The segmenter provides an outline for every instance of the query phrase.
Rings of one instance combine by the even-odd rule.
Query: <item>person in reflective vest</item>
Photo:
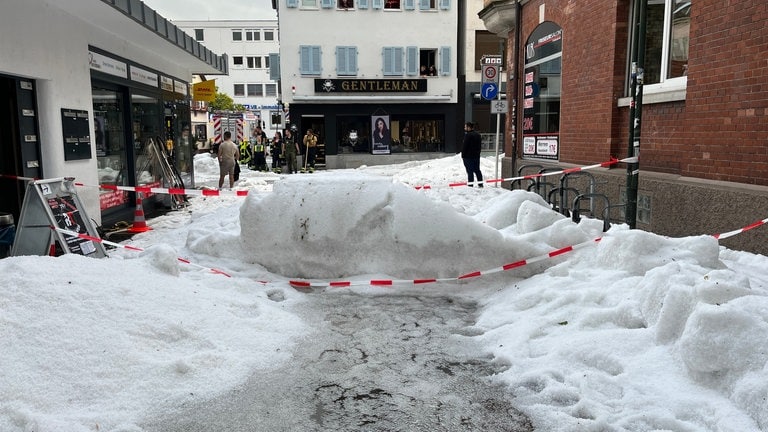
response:
[[[259,171],[268,171],[266,160],[266,150],[265,141],[261,135],[255,135],[255,142],[253,145],[252,153],[253,165],[253,169]]]

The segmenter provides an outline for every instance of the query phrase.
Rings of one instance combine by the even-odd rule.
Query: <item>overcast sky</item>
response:
[[[271,5],[271,0],[227,0],[221,1],[199,0],[144,0],[144,3],[171,21],[184,20],[243,20],[276,19],[276,12]]]

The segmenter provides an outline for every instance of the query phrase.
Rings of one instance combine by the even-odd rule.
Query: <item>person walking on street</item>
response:
[[[223,135],[224,140],[220,145],[217,153],[219,162],[220,174],[218,188],[221,189],[223,185],[225,176],[229,176],[229,183],[230,189],[233,188],[235,180],[235,164],[239,163],[240,153],[237,145],[231,141],[231,133],[227,130]]]
[[[480,169],[480,161],[482,144],[482,140],[480,134],[474,130],[474,124],[471,122],[466,122],[464,127],[465,133],[461,153],[463,161],[468,177],[468,186],[472,187],[476,176],[480,188],[484,187],[482,173]]]
[[[286,129],[285,134],[283,140],[283,153],[285,156],[288,174],[296,173],[297,171],[296,156],[299,151],[298,144],[295,140],[291,129]]]
[[[316,153],[317,151],[317,136],[314,134],[312,129],[308,129],[303,139],[303,143],[307,150],[307,154],[304,169],[308,168],[313,171],[314,170]]]

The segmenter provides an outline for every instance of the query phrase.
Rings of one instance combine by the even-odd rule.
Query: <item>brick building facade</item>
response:
[[[714,234],[737,229],[768,217],[768,38],[763,26],[768,18],[768,5],[762,0],[725,1],[719,0],[647,0],[645,72],[639,158],[640,173],[637,228],[673,236]],[[547,167],[587,165],[628,156],[629,128],[631,36],[638,26],[633,12],[641,0],[536,0],[486,1],[479,15],[491,32],[508,37],[508,67],[518,79],[510,82],[508,98],[516,100],[518,115],[508,115],[504,177],[512,176],[522,165],[537,164]],[[609,197],[611,204],[623,203],[627,176],[625,164],[594,172],[601,192]],[[766,254],[768,250],[768,227],[762,227],[721,242],[725,246]],[[539,141],[543,135],[552,145],[549,154]],[[539,48],[549,57],[537,58]],[[548,130],[537,130],[544,123]],[[546,36],[540,37],[542,27]]]

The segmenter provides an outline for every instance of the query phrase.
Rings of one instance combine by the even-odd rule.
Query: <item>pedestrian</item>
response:
[[[252,148],[252,165],[254,170],[261,171],[266,171],[268,170],[266,162],[266,144],[267,140],[261,135],[255,135],[255,142]]]
[[[219,160],[220,174],[218,188],[221,189],[223,185],[225,176],[229,176],[229,181],[230,189],[233,188],[235,180],[235,165],[239,163],[240,154],[237,145],[231,141],[231,131],[225,131],[223,135],[224,140],[219,146],[217,155]]]
[[[474,124],[471,122],[466,122],[464,127],[465,133],[461,153],[463,161],[468,177],[468,186],[472,187],[476,176],[480,188],[484,187],[482,173],[480,169],[480,161],[482,144],[482,140],[480,134],[474,130]]]
[[[272,142],[272,146],[271,150],[272,156],[272,168],[274,172],[280,172],[282,165],[281,161],[282,153],[283,141],[281,132],[277,131],[274,136]]]
[[[310,170],[314,171],[316,153],[317,151],[317,137],[311,128],[307,130],[306,134],[303,139],[303,143],[307,149],[307,154],[304,169],[307,169],[307,165]]]
[[[286,129],[283,140],[283,153],[285,156],[288,174],[291,174],[297,172],[296,156],[299,151],[298,143],[296,142],[291,129]]]

